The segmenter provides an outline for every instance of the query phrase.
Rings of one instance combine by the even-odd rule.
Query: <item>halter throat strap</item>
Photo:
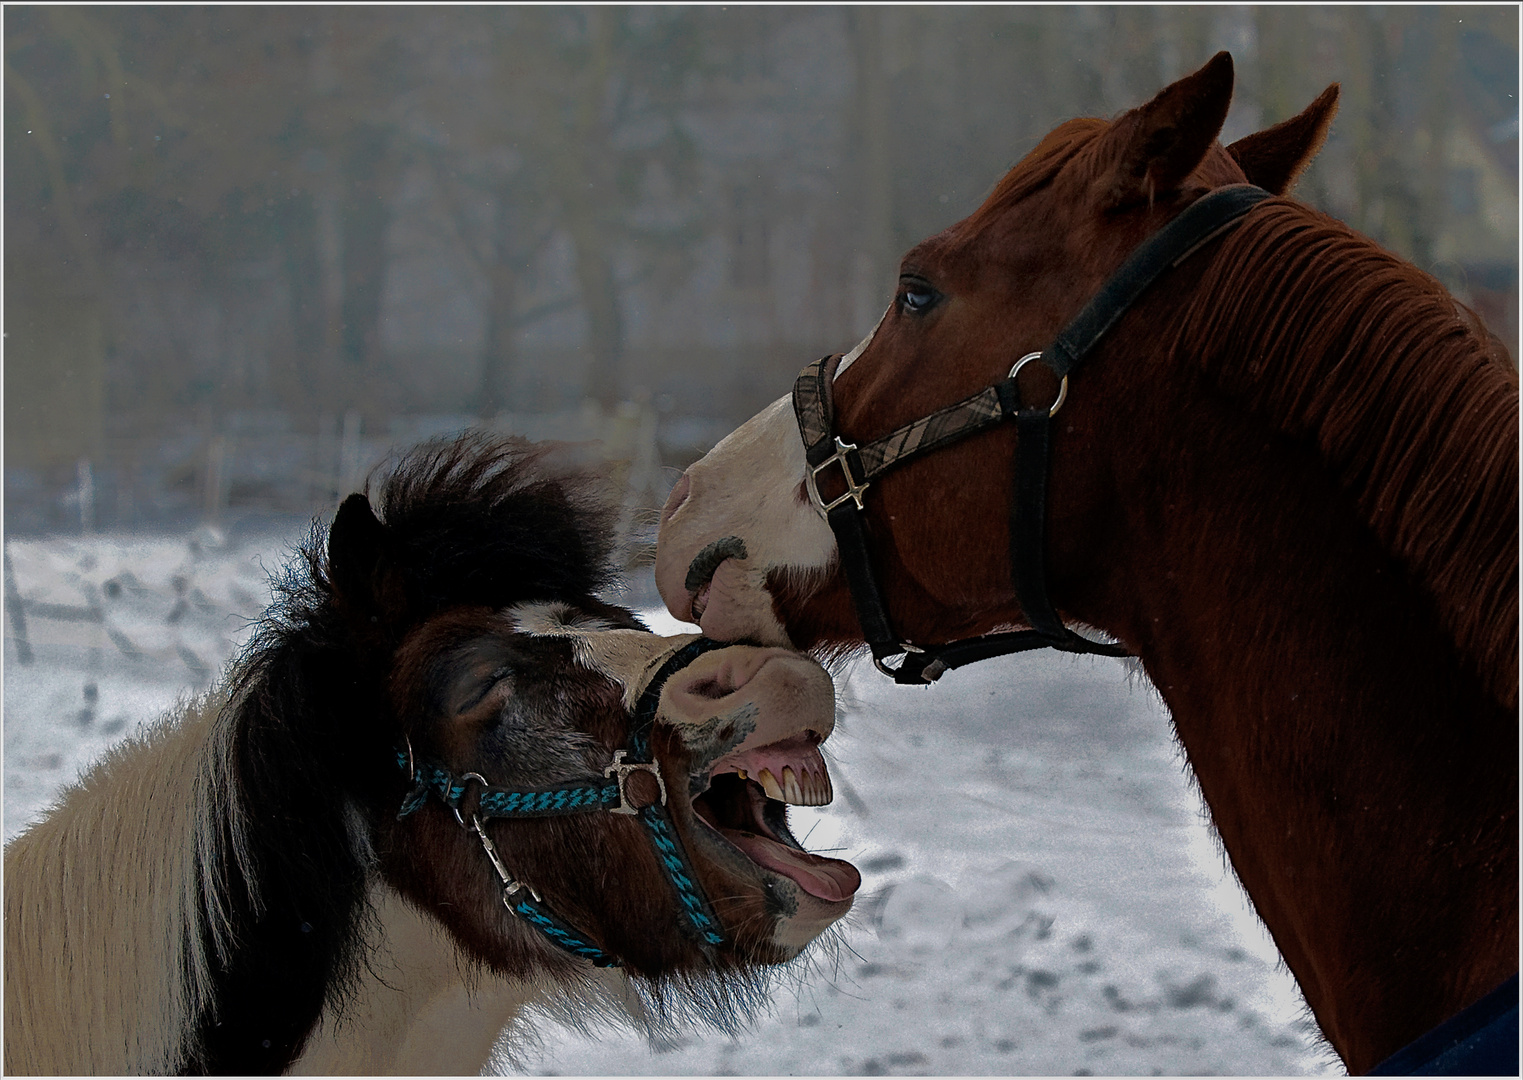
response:
[[[1045,350],[1020,358],[1008,377],[974,395],[861,446],[847,443],[834,433],[833,383],[840,356],[826,356],[806,367],[794,385],[793,404],[808,463],[806,485],[812,501],[831,526],[861,628],[877,667],[900,684],[922,685],[936,680],[944,671],[979,660],[1043,647],[1117,657],[1131,655],[1124,647],[1085,638],[1066,627],[1049,598],[1045,563],[1047,483],[1050,471],[1051,421],[1067,394],[1067,378],[1153,282],[1228,229],[1272,193],[1251,185],[1232,185],[1203,196],[1142,242]],[[1015,422],[1018,434],[1009,535],[1013,586],[1030,629],[926,646],[911,644],[894,632],[872,565],[864,516],[866,491],[881,475],[931,452],[1006,422]],[[1063,389],[1056,404],[1023,404],[1014,373],[1028,360],[1039,360],[1061,378]],[[820,493],[819,480],[838,468],[846,491],[829,501]],[[883,661],[901,653],[905,659],[896,669]]]
[[[619,967],[621,962],[553,913],[533,887],[512,874],[482,825],[493,818],[541,818],[602,811],[637,816],[650,839],[660,865],[676,893],[682,925],[707,954],[724,941],[723,929],[713,912],[666,807],[667,786],[650,751],[650,740],[665,682],[704,654],[731,644],[700,637],[669,656],[646,685],[635,705],[628,749],[617,751],[601,779],[593,777],[545,787],[520,789],[490,785],[479,772],[455,773],[439,763],[414,760],[410,746],[397,751],[398,764],[414,783],[398,814],[399,819],[416,812],[433,794],[453,812],[458,822],[477,837],[502,885],[502,901],[507,910],[532,925],[563,950],[601,967]],[[634,771],[647,771],[656,777],[660,790],[660,801],[637,807],[630,803],[625,788],[626,777]],[[464,807],[468,791],[480,787],[473,807]]]

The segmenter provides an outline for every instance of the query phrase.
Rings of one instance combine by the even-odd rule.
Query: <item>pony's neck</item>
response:
[[[472,964],[459,953],[443,926],[421,914],[389,887],[378,883],[371,891],[375,939],[367,944],[368,963],[337,1011],[331,1003],[290,1072],[298,1074],[475,1075],[483,1069],[500,1034],[534,995],[533,985],[502,980],[484,972],[472,979]]]
[[[421,913],[391,888],[378,881],[371,889],[370,903],[375,916],[362,975],[341,1002],[330,1004],[290,1072],[309,1075],[476,1075],[492,1062],[498,1041],[528,1005],[553,1004],[565,991],[548,980],[522,981],[497,977],[462,954],[441,924]],[[609,983],[623,979],[614,972],[598,972],[596,978]],[[619,988],[607,985],[600,997],[616,997]]]
[[[1139,493],[1111,531],[1126,541],[1090,573],[1109,576],[1110,608],[1077,613],[1134,645],[1166,703],[1231,862],[1293,971],[1324,1031],[1354,1071],[1363,1071],[1492,988],[1516,968],[1516,723],[1461,662],[1426,598],[1378,542],[1309,448],[1253,422],[1221,399],[1164,402],[1168,424],[1136,423],[1131,430],[1156,433],[1157,446],[1131,444],[1115,463],[1119,490]]]
[[[208,732],[220,701],[207,697],[117,748],[64,794],[56,811],[6,845],[4,912],[5,1069],[6,1073],[103,1074],[169,1073],[184,1069],[188,1032],[206,1000],[207,961],[196,921],[196,778]]]

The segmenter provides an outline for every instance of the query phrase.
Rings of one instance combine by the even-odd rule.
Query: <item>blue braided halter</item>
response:
[[[476,833],[503,886],[502,899],[507,910],[536,928],[563,950],[605,968],[622,964],[552,913],[532,887],[511,876],[481,824],[493,818],[532,818],[605,811],[636,816],[646,828],[661,865],[674,889],[687,927],[707,954],[725,939],[666,808],[666,784],[650,752],[650,738],[665,681],[704,654],[729,645],[701,637],[673,653],[650,680],[635,706],[629,751],[617,751],[602,779],[592,778],[541,788],[518,790],[491,786],[479,772],[457,775],[437,763],[413,761],[410,744],[397,752],[398,764],[415,784],[400,807],[399,820],[418,810],[432,793],[454,812],[458,822]],[[659,802],[638,808],[631,805],[625,791],[625,779],[634,771],[647,771],[656,778],[660,791]],[[460,807],[473,784],[481,787],[468,823]]]

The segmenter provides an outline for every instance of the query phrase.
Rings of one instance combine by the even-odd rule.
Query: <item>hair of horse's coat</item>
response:
[[[292,1066],[321,1022],[345,1038],[363,1037],[341,1018],[352,998],[378,984],[367,949],[380,928],[372,904],[377,881],[367,815],[399,793],[385,682],[392,646],[406,627],[384,627],[371,638],[336,592],[334,557],[317,526],[284,577],[273,582],[277,597],[220,690],[180,707],[141,736],[124,742],[66,792],[53,812],[7,845],[5,853],[5,1066],[7,1072],[66,1073],[280,1072]],[[540,468],[541,452],[516,441],[472,436],[428,445],[396,466],[377,495],[386,559],[412,626],[460,602],[502,607],[529,600],[589,597],[608,582],[609,511],[596,500],[595,477]],[[657,1032],[694,1019],[730,1031],[762,1001],[766,972],[728,965],[718,977],[688,973],[631,982],[616,1001],[602,976],[582,975],[546,945],[563,986],[537,985],[528,997],[559,1015],[624,1015]]]
[[[362,962],[371,856],[363,814],[349,792],[371,793],[394,776],[393,739],[385,729],[384,672],[400,626],[364,639],[336,594],[325,529],[317,525],[285,576],[273,582],[277,598],[231,671],[223,694],[184,707],[139,739],[129,740],[68,791],[54,813],[6,846],[6,1063],[8,1071],[101,1072],[279,1072],[293,1061],[326,1005],[340,1005]],[[609,580],[607,512],[596,500],[595,477],[540,467],[544,452],[517,441],[478,435],[428,445],[397,464],[378,491],[389,561],[402,580],[412,624],[455,602],[503,606],[524,600],[589,595]]]
[[[1517,705],[1518,600],[1516,533],[1476,524],[1516,521],[1518,513],[1518,374],[1500,342],[1430,276],[1377,247],[1337,221],[1296,203],[1276,199],[1257,208],[1247,224],[1232,233],[1189,302],[1173,352],[1290,435],[1308,439],[1354,500],[1366,523],[1433,601],[1438,619],[1464,663],[1509,710]]]
[[[205,741],[216,711],[216,699],[205,698],[181,706],[151,729],[119,746],[65,794],[60,808],[7,845],[5,856],[5,1072],[110,1074],[175,1072],[185,1068],[185,1035],[210,999],[209,967],[198,925],[194,838],[202,814],[193,796]]]

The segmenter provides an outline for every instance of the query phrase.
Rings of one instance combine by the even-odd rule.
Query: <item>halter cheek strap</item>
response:
[[[794,384],[793,405],[807,459],[806,488],[815,507],[830,524],[859,621],[876,666],[899,683],[925,685],[949,669],[996,656],[1044,647],[1110,656],[1130,656],[1123,646],[1089,640],[1066,627],[1049,598],[1045,565],[1047,484],[1050,468],[1051,420],[1066,399],[1069,374],[1157,278],[1233,225],[1272,193],[1250,185],[1234,185],[1206,194],[1141,244],[1045,351],[1020,357],[1004,381],[860,447],[835,435],[832,393],[839,356],[827,356],[807,366]],[[880,476],[918,457],[1009,421],[1014,421],[1018,434],[1009,530],[1013,586],[1031,629],[921,647],[895,634],[872,565],[864,516],[866,491]],[[1023,365],[1035,359],[1060,376],[1062,388],[1054,404],[1023,403],[1015,377]],[[828,500],[820,491],[820,479],[838,469],[844,493]],[[899,654],[905,658],[896,669],[884,661]]]
[[[456,774],[441,764],[414,760],[410,744],[397,752],[398,765],[414,784],[401,806],[398,819],[414,813],[433,795],[451,809],[459,823],[477,836],[501,884],[504,907],[536,928],[561,949],[603,967],[621,966],[620,961],[552,912],[535,889],[512,874],[482,825],[493,818],[538,818],[605,811],[636,816],[646,830],[663,871],[675,891],[682,924],[707,953],[725,939],[666,807],[668,787],[650,751],[650,738],[666,680],[707,652],[730,645],[700,637],[677,651],[663,663],[642,692],[634,710],[629,749],[616,751],[602,778],[589,778],[541,788],[519,789],[491,786],[479,772]],[[659,789],[658,802],[636,807],[626,792],[627,776],[641,771],[653,774]],[[466,796],[475,786],[480,788],[473,807],[463,811]]]

